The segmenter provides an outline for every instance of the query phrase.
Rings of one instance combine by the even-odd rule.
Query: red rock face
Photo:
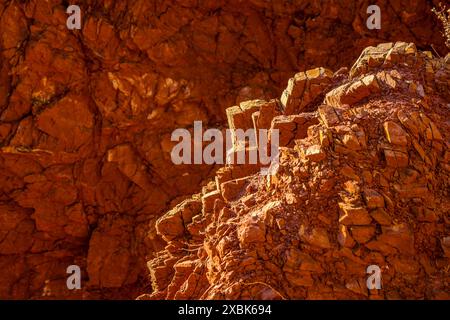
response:
[[[281,130],[280,135],[292,137],[294,143],[285,143],[280,149],[279,169],[274,175],[262,176],[257,170],[236,165],[229,165],[218,170],[215,180],[193,197],[184,201],[159,219],[155,227],[167,244],[148,264],[152,280],[153,293],[141,295],[139,299],[449,299],[449,196],[447,192],[450,172],[449,145],[450,128],[449,123],[450,54],[445,58],[432,58],[431,54],[418,51],[413,43],[396,42],[366,48],[348,74],[337,73],[324,77],[328,70],[316,69],[294,75],[279,102],[283,115],[273,117],[271,127]],[[267,118],[265,103],[259,100],[245,103],[257,107],[252,115],[241,109],[240,117]],[[378,268],[380,275],[380,288],[369,288],[368,283],[372,268]],[[301,116],[317,119],[302,136],[303,128],[296,125]],[[303,106],[317,110],[313,112],[300,112],[295,116],[289,114]],[[238,118],[238,114],[227,112],[230,117]]]
[[[185,231],[175,229],[169,238],[154,225],[162,214],[209,182],[218,167],[203,165],[173,165],[170,158],[171,147],[170,134],[176,128],[192,128],[193,120],[202,120],[205,126],[222,128],[226,122],[225,109],[246,100],[274,98],[280,95],[290,77],[299,71],[321,66],[334,70],[350,65],[365,47],[383,42],[401,40],[415,42],[419,49],[430,49],[431,43],[442,56],[445,52],[439,24],[432,16],[430,4],[424,1],[381,4],[382,30],[368,30],[365,25],[368,1],[327,1],[320,4],[314,1],[202,1],[201,6],[195,1],[85,1],[81,6],[82,30],[66,29],[66,1],[0,2],[0,269],[0,298],[134,298],[140,294],[154,290],[157,297],[164,289],[174,269],[152,268],[151,273],[156,287],[150,288],[146,261]],[[382,81],[394,87],[404,83],[393,74],[376,74],[377,83],[361,62],[360,68],[352,69],[352,77],[368,75],[348,84],[352,87],[330,96],[323,114],[324,121],[340,120],[332,108],[344,103],[358,103],[383,89]],[[315,112],[318,102],[292,91],[289,115],[296,124],[280,118],[277,125],[301,128],[297,133],[286,132],[286,147],[293,147],[293,140],[306,137],[308,127],[319,121],[310,114],[297,115],[301,112]],[[405,149],[403,133],[410,132],[420,123],[404,124],[401,131],[393,120],[382,128],[395,147],[383,148],[383,158],[390,167],[406,168],[410,164]],[[66,286],[66,268],[74,263],[82,269],[82,290],[69,291]],[[360,127],[344,134],[342,149],[356,151],[365,147]],[[427,74],[435,79],[434,92],[448,99],[447,74],[438,68]],[[239,233],[244,242],[262,235],[262,224],[249,220],[251,227],[242,227]],[[319,80],[310,88],[318,100],[328,92],[329,83]],[[426,191],[422,180],[411,191],[398,184],[398,193],[422,196]],[[304,154],[312,161],[323,161],[326,153],[314,147]],[[438,160],[430,156],[419,140],[410,143],[434,166]],[[268,106],[259,121],[263,127],[279,114]],[[178,262],[177,270],[188,275],[193,264]],[[358,240],[369,236],[374,230],[365,228],[348,233],[358,233]],[[307,230],[305,234],[324,238],[324,228],[316,232]],[[430,90],[425,86],[411,82],[411,90]],[[204,226],[200,222],[191,226],[193,235]],[[193,218],[199,203],[187,211]],[[234,214],[232,210],[224,210],[223,218]],[[204,205],[219,195],[212,192]],[[429,211],[419,213],[431,220]],[[333,83],[346,76],[342,71]],[[226,171],[217,174],[226,181]],[[333,182],[328,182],[323,188],[333,188]],[[379,219],[387,219],[382,212],[378,212]],[[222,250],[226,250],[227,241],[223,239]],[[428,136],[437,134],[433,126]]]

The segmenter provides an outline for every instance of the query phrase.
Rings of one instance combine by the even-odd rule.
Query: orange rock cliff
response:
[[[368,1],[238,1],[140,1],[82,1],[82,30],[67,30],[67,1],[0,1],[0,270],[0,299],[369,299],[450,299],[450,252],[449,151],[450,61],[439,23],[431,12],[434,1],[381,1],[382,29],[369,31],[366,26]],[[280,131],[280,163],[275,175],[259,175],[259,165],[173,165],[171,133],[178,128],[193,130],[193,121],[202,121],[205,128],[263,129]],[[381,267],[382,289],[368,291],[366,270],[370,264]],[[66,268],[71,265],[81,266],[81,290],[68,290]]]

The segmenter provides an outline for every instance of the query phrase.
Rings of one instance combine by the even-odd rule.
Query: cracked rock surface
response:
[[[281,130],[280,136],[291,137],[292,142],[282,143],[279,168],[275,175],[260,175],[257,168],[229,165],[218,170],[216,178],[199,193],[184,201],[159,219],[155,227],[168,245],[148,262],[154,292],[142,295],[139,299],[450,299],[450,257],[449,253],[450,209],[449,181],[450,173],[450,100],[450,54],[443,58],[433,58],[429,52],[419,52],[413,43],[396,42],[366,48],[348,73],[335,73],[326,78],[318,69],[294,75],[279,102],[279,112],[289,114],[307,104],[313,112],[274,116],[270,127]],[[382,289],[367,289],[368,266],[380,267],[382,279]],[[253,103],[260,108],[250,115],[241,110],[243,116],[254,118],[266,117],[264,103],[259,100]],[[316,123],[308,123],[306,131],[297,121],[302,117],[316,119]],[[314,84],[324,88],[324,95]],[[239,116],[229,112],[230,118]],[[254,120],[256,130],[259,122]],[[274,105],[269,100],[265,105]]]
[[[225,1],[88,0],[81,2],[82,30],[66,29],[68,1],[4,0],[0,2],[0,270],[0,298],[5,299],[103,299],[127,299],[152,292],[152,297],[234,297],[237,288],[224,292],[226,284],[234,284],[235,278],[215,269],[222,264],[210,248],[208,212],[212,210],[224,221],[236,219],[237,209],[223,201],[240,197],[247,180],[226,183],[243,176],[248,168],[222,169],[216,174],[225,186],[225,195],[210,184],[220,166],[172,164],[170,133],[177,128],[192,128],[194,120],[202,120],[205,127],[227,128],[227,108],[248,100],[260,99],[258,127],[283,129],[282,146],[303,158],[284,159],[283,167],[296,167],[295,162],[328,163],[331,149],[345,157],[362,156],[361,168],[336,157],[340,164],[321,170],[306,191],[286,193],[289,202],[304,203],[320,187],[332,197],[340,179],[330,177],[342,171],[359,181],[362,194],[378,207],[361,210],[362,200],[345,202],[342,208],[358,213],[337,225],[330,215],[320,219],[312,210],[308,223],[296,216],[305,227],[301,236],[336,255],[338,227],[350,261],[356,262],[349,252],[361,244],[380,249],[384,242],[400,243],[414,234],[414,243],[429,242],[416,262],[431,261],[431,266],[415,265],[405,282],[425,273],[439,284],[444,256],[450,249],[443,216],[446,166],[442,159],[448,161],[445,105],[448,101],[448,71],[435,59],[423,57],[412,45],[401,51],[383,46],[366,50],[349,74],[340,67],[349,67],[365,47],[398,40],[416,43],[417,49],[430,50],[431,43],[442,56],[446,54],[438,23],[429,12],[435,1],[388,1],[381,5],[383,29],[372,32],[365,27],[367,1],[291,1],[237,0]],[[223,228],[220,249],[223,256],[238,243],[226,232],[234,232],[244,246],[260,243],[275,225],[295,241],[289,229],[298,226],[288,216],[268,222],[275,213],[286,205],[280,198],[271,204],[258,183],[259,196],[248,196],[244,202],[267,208],[261,211],[255,207],[255,218],[242,218],[243,224]],[[288,278],[300,285],[316,283],[316,272],[327,272],[322,261],[316,262],[312,253],[310,265],[298,275],[296,261],[304,254],[293,249]],[[66,288],[66,267],[75,264],[82,268],[82,289],[71,291]],[[406,207],[388,191],[404,198],[413,193],[416,204],[417,225],[406,224]],[[280,288],[278,293],[260,283],[264,296],[246,290],[241,296],[278,297],[297,297]],[[183,261],[179,253],[189,242],[202,247],[198,261],[190,255]],[[260,256],[241,252],[244,262],[260,271]],[[369,127],[364,124],[343,125],[356,117],[375,119]],[[401,256],[392,253],[389,263],[409,268]],[[272,190],[291,183],[281,178],[268,182]],[[389,208],[401,203],[401,219],[397,222]],[[198,283],[194,293],[180,289],[188,278],[191,285]],[[280,270],[281,262],[264,262],[266,270]],[[299,165],[296,175],[305,180],[311,173]],[[364,182],[370,162],[373,186]],[[312,291],[299,290],[299,297],[314,297]],[[208,290],[211,279],[220,279],[217,288]],[[170,218],[157,220],[172,207]],[[204,195],[188,200],[203,187]],[[372,135],[382,139],[375,149]],[[225,207],[215,209],[217,198]],[[376,167],[387,165],[387,174]],[[311,139],[319,134],[321,145]],[[283,94],[280,100],[264,101]],[[423,162],[413,162],[412,154]],[[438,259],[428,259],[432,251]],[[423,206],[421,197],[431,203]],[[354,220],[366,223],[352,226]],[[386,207],[381,207],[380,193]],[[404,250],[395,247],[383,250]],[[437,297],[433,290],[428,297]]]

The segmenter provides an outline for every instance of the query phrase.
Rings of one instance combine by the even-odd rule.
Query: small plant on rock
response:
[[[432,9],[432,11],[437,17],[441,22],[443,24],[444,30],[443,34],[446,39],[446,45],[450,50],[450,8],[446,10],[446,6],[445,6],[440,3],[439,6],[439,10],[435,8]]]

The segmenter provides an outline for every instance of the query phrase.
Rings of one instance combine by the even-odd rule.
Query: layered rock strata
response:
[[[450,54],[445,58],[435,58],[428,52],[418,51],[413,43],[396,42],[366,48],[350,70],[333,73],[321,68],[294,75],[278,103],[280,115],[275,114],[260,101],[254,101],[255,113],[241,112],[247,119],[272,117],[271,128],[280,128],[283,143],[278,172],[270,176],[261,176],[258,171],[245,166],[229,165],[218,170],[215,179],[199,193],[182,202],[157,221],[156,228],[167,244],[148,264],[154,292],[139,297],[143,299],[450,299],[450,197],[449,193],[450,157],[449,145],[450,131]],[[382,288],[369,290],[366,284],[368,266],[377,266],[381,269]]]
[[[173,146],[170,135],[175,128],[191,128],[194,120],[203,121],[205,127],[226,127],[226,108],[247,100],[266,99],[280,95],[289,77],[298,71],[321,66],[334,70],[349,65],[364,47],[388,41],[413,41],[422,49],[430,50],[431,43],[442,56],[445,51],[439,23],[430,11],[434,1],[387,1],[380,5],[382,13],[382,30],[367,30],[366,25],[368,1],[287,1],[235,0],[227,1],[158,0],[78,1],[81,11],[81,30],[68,30],[66,26],[68,1],[56,0],[0,1],[0,270],[0,299],[21,298],[132,298],[149,289],[145,262],[166,245],[155,229],[155,221],[165,212],[207,183],[214,176],[217,166],[175,166],[169,157]],[[67,267],[74,264],[80,266],[82,273],[82,290],[71,290],[66,287]],[[296,118],[296,124],[304,128],[313,118]]]

